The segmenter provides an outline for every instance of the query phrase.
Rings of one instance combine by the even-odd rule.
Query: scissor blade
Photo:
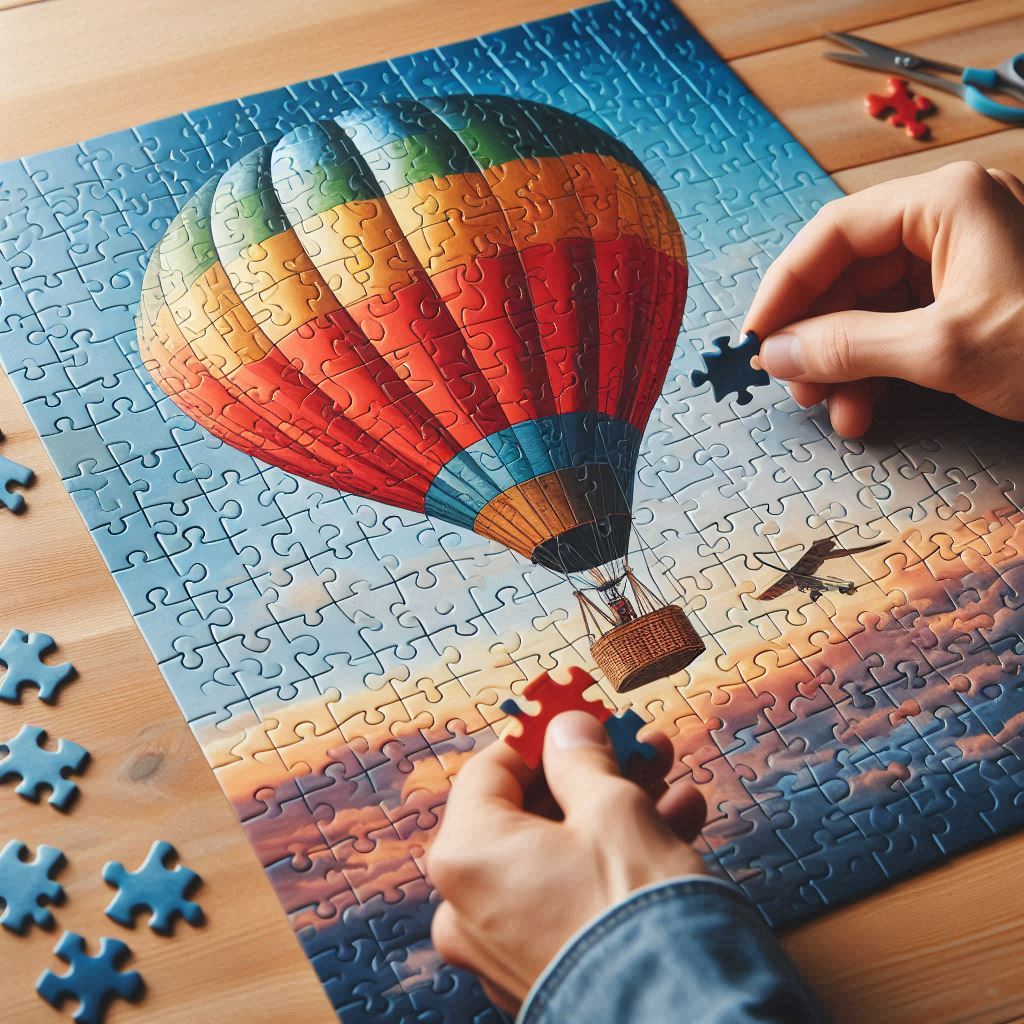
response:
[[[939,76],[891,62],[881,63],[876,57],[858,53],[826,52],[824,56],[835,61],[854,66],[892,72],[901,76],[958,96],[963,96],[963,87],[960,82],[943,78]],[[899,51],[889,51],[898,55]]]

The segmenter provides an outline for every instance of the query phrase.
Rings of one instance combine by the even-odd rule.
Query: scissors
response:
[[[970,108],[987,117],[1010,124],[1024,125],[1024,108],[1002,103],[992,99],[981,90],[1002,93],[1024,101],[1024,53],[1019,53],[992,69],[962,67],[926,58],[904,51],[889,48],[858,36],[846,33],[826,33],[826,38],[849,47],[858,53],[828,52],[825,57],[847,64],[886,71],[896,71],[910,79],[959,96]],[[925,67],[958,76],[957,81],[926,72]]]

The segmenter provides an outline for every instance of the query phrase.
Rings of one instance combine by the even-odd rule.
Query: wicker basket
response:
[[[592,655],[616,692],[625,692],[679,671],[687,666],[707,648],[682,609],[675,605],[667,605],[613,629],[598,639],[592,646]]]

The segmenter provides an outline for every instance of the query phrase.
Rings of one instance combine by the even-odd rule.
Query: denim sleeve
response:
[[[718,878],[694,876],[650,886],[633,893],[592,922],[567,943],[534,985],[519,1013],[516,1024],[563,1024],[580,1020],[592,1024],[810,1024],[821,1024],[827,1019],[768,926],[738,888]]]

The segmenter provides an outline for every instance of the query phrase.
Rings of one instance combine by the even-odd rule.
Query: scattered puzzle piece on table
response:
[[[698,387],[710,381],[716,402],[721,402],[730,394],[737,394],[737,405],[746,405],[752,401],[751,388],[768,384],[771,377],[763,370],[752,367],[751,360],[759,353],[760,339],[752,332],[746,332],[737,346],[730,346],[728,336],[718,337],[712,340],[718,351],[700,353],[706,369],[691,371],[691,383]]]
[[[63,887],[50,876],[64,865],[63,852],[55,847],[40,844],[33,859],[28,857],[30,850],[26,843],[11,839],[0,852],[0,903],[3,907],[0,924],[10,930],[22,935],[30,919],[43,928],[53,921],[52,911],[43,903],[58,904],[63,896]]]
[[[57,647],[53,637],[43,633],[28,633],[19,629],[13,629],[0,647],[0,663],[6,670],[0,682],[0,699],[12,703],[19,703],[22,688],[28,685],[37,686],[39,699],[47,703],[55,703],[58,687],[74,676],[75,670],[71,663],[52,665],[45,664],[42,658]]]
[[[66,774],[77,774],[81,772],[89,758],[88,750],[71,741],[60,739],[54,751],[43,745],[46,738],[46,731],[39,726],[23,725],[16,736],[0,744],[0,752],[7,752],[0,760],[0,782],[18,775],[22,780],[14,791],[28,800],[38,801],[40,789],[48,787],[52,790],[47,802],[61,810],[65,810],[78,791],[77,784],[66,778]]]
[[[865,96],[865,105],[868,112],[872,117],[879,118],[891,111],[888,122],[896,127],[904,127],[907,135],[918,140],[926,140],[931,132],[929,126],[921,122],[921,118],[935,112],[936,106],[925,96],[915,96],[910,92],[907,80],[897,77],[888,78],[889,93],[883,95],[869,94]]]
[[[0,455],[0,503],[11,512],[18,513],[24,510],[26,506],[25,499],[21,494],[12,492],[10,488],[15,485],[28,486],[34,479],[35,473],[29,468]]]
[[[200,906],[186,898],[187,893],[199,883],[200,877],[197,873],[179,864],[172,868],[167,866],[166,861],[177,856],[174,846],[165,841],[156,841],[139,869],[129,872],[120,862],[108,862],[103,868],[103,880],[120,890],[104,911],[112,920],[132,928],[137,910],[147,908],[151,910],[149,925],[153,931],[163,935],[172,934],[175,917],[180,916],[194,926],[200,925],[205,917]]]
[[[612,711],[601,702],[586,698],[582,694],[596,682],[586,671],[577,666],[569,669],[570,680],[564,684],[557,683],[546,671],[529,682],[525,688],[523,696],[540,704],[540,710],[535,714],[529,714],[520,710],[516,704],[517,718],[521,726],[521,733],[505,736],[504,740],[516,751],[532,769],[540,765],[545,734],[549,722],[557,715],[566,711],[579,710],[587,712],[603,723],[611,717]],[[505,701],[501,707],[507,714],[512,701]]]
[[[133,1003],[141,997],[144,987],[141,975],[135,971],[121,971],[120,966],[131,954],[129,947],[122,941],[105,937],[100,940],[100,952],[94,956],[87,954],[83,937],[73,932],[64,932],[53,953],[69,964],[69,970],[62,975],[46,969],[37,981],[36,988],[40,996],[58,1010],[66,998],[76,998],[80,1004],[72,1018],[79,1024],[100,1024],[111,1001],[117,997]]]

